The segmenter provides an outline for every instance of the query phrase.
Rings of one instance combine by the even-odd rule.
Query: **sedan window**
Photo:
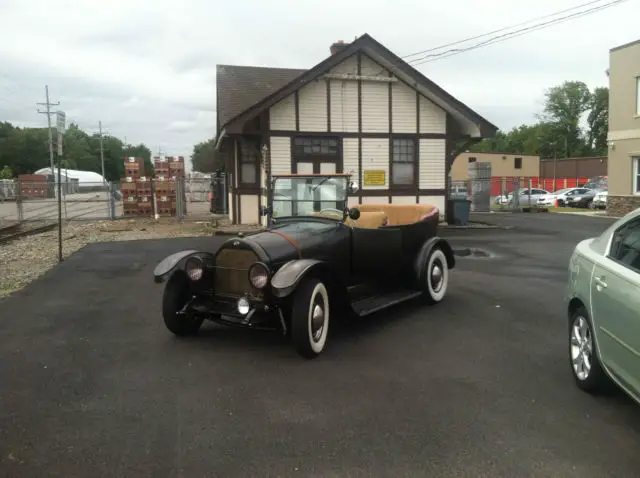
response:
[[[631,221],[613,233],[611,247],[609,256],[620,263],[637,271],[640,271],[640,219],[636,219]]]

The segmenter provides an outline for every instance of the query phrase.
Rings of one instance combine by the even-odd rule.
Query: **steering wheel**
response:
[[[344,211],[341,211],[335,208],[323,208],[325,209],[321,209],[320,214],[326,211],[330,211],[335,212],[339,214],[344,214]]]

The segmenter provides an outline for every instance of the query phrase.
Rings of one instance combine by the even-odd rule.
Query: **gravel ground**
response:
[[[215,230],[210,221],[192,222],[180,222],[169,220],[139,220],[72,222],[63,226],[63,255],[65,259],[83,247],[91,243],[179,237],[192,237],[212,235]],[[22,288],[58,263],[58,229],[44,233],[26,237],[0,245],[0,298]]]

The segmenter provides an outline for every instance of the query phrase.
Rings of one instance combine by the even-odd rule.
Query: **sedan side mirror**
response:
[[[350,208],[348,212],[348,215],[350,219],[355,220],[359,219],[360,215],[360,212],[358,208]]]

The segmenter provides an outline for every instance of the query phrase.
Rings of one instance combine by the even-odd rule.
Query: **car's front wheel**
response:
[[[596,348],[592,325],[591,321],[585,308],[581,306],[576,309],[571,315],[569,330],[569,354],[571,369],[576,383],[579,388],[585,391],[592,393],[603,391],[609,383],[601,364]]]
[[[291,337],[296,351],[302,356],[309,359],[317,357],[325,348],[327,340],[330,314],[330,303],[327,288],[323,282],[316,278],[309,278],[302,281],[294,295],[291,311]]]
[[[425,301],[430,304],[435,304],[442,301],[446,294],[448,286],[449,272],[446,256],[442,249],[436,247],[429,253],[422,280],[423,284]]]
[[[197,318],[192,316],[187,313],[181,313],[184,307],[191,298],[191,293],[188,280],[184,274],[178,273],[174,273],[166,284],[163,295],[162,310],[164,322],[168,330],[178,336],[195,335],[199,330],[204,320],[203,318]]]

